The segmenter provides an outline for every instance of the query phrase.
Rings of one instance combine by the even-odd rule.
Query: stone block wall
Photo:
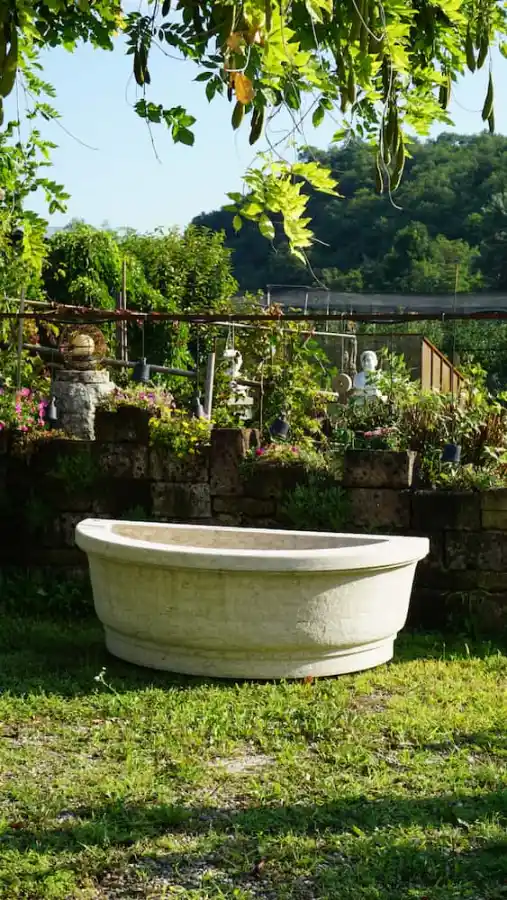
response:
[[[129,421],[126,414],[106,414],[97,420],[97,441],[77,441],[54,439],[38,441],[27,452],[23,447],[2,445],[0,456],[0,563],[4,566],[83,567],[87,560],[75,546],[74,531],[78,522],[87,516],[250,527],[285,527],[281,512],[287,492],[308,479],[301,466],[284,467],[262,464],[244,465],[249,448],[258,444],[258,434],[252,430],[215,429],[210,446],[203,454],[182,460],[171,455],[165,448],[148,446],[146,416],[139,414]],[[426,627],[441,627],[451,618],[458,626],[477,616],[494,632],[507,627],[507,489],[478,492],[420,491],[415,486],[417,462],[413,454],[351,450],[344,460],[343,485],[347,495],[347,515],[343,531],[429,536],[431,553],[418,567],[411,607],[411,622]]]
[[[98,418],[100,439],[93,441],[54,439],[39,440],[27,449],[13,445],[0,456],[0,564],[33,566],[85,565],[85,558],[75,546],[74,530],[77,523],[88,516],[139,520],[260,527],[276,527],[280,520],[280,507],[285,490],[306,478],[303,468],[243,471],[243,463],[250,448],[258,443],[258,435],[254,430],[218,429],[213,431],[211,445],[201,454],[181,459],[172,455],[166,448],[148,446],[145,416],[141,415],[129,420],[127,415],[107,414]]]
[[[424,536],[430,539],[430,554],[417,567],[410,616],[412,622],[429,628],[444,626],[451,618],[454,625],[464,627],[472,621],[493,632],[507,631],[507,488],[484,491],[456,491],[418,490],[416,486],[417,461],[414,454],[383,451],[351,451],[346,454],[343,480],[349,495],[349,530]]]

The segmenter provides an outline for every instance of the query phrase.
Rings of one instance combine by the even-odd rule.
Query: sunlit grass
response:
[[[74,624],[4,615],[0,640],[0,897],[55,900],[114,898],[326,898],[378,900],[496,900],[507,895],[507,657],[490,644],[467,646],[461,639],[447,645],[438,637],[404,637],[398,644],[396,662],[367,673],[309,683],[266,684],[211,682],[143,671],[114,660],[105,654],[100,628],[89,618]]]

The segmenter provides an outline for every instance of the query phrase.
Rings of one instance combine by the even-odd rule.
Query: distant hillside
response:
[[[353,141],[343,148],[311,153],[331,167],[338,180],[343,200],[312,194],[310,205],[317,240],[309,256],[316,280],[304,266],[290,257],[281,234],[277,235],[274,245],[262,238],[254,226],[245,226],[237,236],[233,231],[231,214],[223,210],[200,215],[193,222],[226,233],[226,243],[233,251],[234,274],[243,290],[264,289],[267,284],[287,285],[321,283],[337,291],[381,291],[428,294],[453,292],[457,281],[458,291],[471,291],[507,289],[507,138],[497,135],[465,136],[442,134],[438,139],[412,146],[402,185],[392,203],[387,195],[379,196],[374,189],[374,164],[371,151],[364,143]]]

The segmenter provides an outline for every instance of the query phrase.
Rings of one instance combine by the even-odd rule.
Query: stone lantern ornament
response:
[[[70,436],[85,440],[93,440],[95,436],[94,430],[95,412],[97,404],[101,397],[111,392],[115,386],[110,380],[109,373],[100,367],[100,360],[107,355],[107,345],[102,333],[95,325],[71,326],[62,333],[60,347],[64,362],[64,367],[56,372],[53,383],[52,396],[57,412],[58,427]]]

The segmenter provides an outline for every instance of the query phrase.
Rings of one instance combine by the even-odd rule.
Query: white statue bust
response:
[[[377,377],[378,359],[376,353],[370,350],[366,350],[361,354],[360,359],[361,369],[354,377],[353,385],[354,391],[354,398],[361,402],[365,402],[372,399],[383,398],[375,382]]]

